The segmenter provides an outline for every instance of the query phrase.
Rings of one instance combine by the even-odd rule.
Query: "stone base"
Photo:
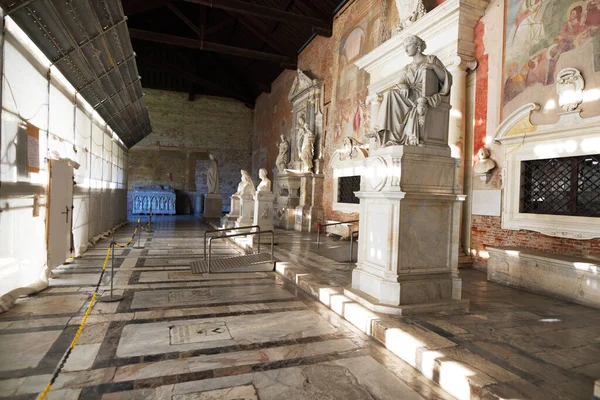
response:
[[[261,231],[265,231],[274,230],[274,204],[273,206],[274,196],[272,192],[266,192],[257,192],[254,197],[254,210],[253,225],[257,225],[260,226]],[[264,234],[259,236],[255,236],[255,241],[260,241],[260,243],[271,243],[271,234]]]
[[[324,212],[322,208],[302,206],[298,206],[294,211],[295,215],[294,226],[294,230],[302,232],[316,232],[318,223],[323,221]]]
[[[409,315],[447,311],[469,311],[469,300],[443,300],[443,301],[403,305],[395,306],[381,303],[375,298],[357,289],[349,288],[344,288],[344,295],[372,311],[386,314],[397,315]]]
[[[278,228],[289,230],[293,230],[295,225],[295,207],[283,206],[276,204],[274,208],[274,225]]]
[[[214,218],[221,218],[222,214],[222,196],[219,194],[204,194],[204,209],[203,216],[205,219]]]
[[[487,266],[487,279],[494,282],[519,288],[525,290],[561,298],[591,307],[600,308],[600,277],[597,272],[600,267],[600,260],[537,251],[532,249],[517,247],[494,247],[488,246],[486,249],[490,255]]]

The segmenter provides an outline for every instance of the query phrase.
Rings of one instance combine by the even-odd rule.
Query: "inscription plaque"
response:
[[[170,344],[173,345],[197,343],[222,340],[232,340],[231,336],[225,322],[208,322],[195,324],[171,326],[169,330],[170,336]]]

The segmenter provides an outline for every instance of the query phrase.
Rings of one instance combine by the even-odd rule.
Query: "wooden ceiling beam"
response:
[[[131,38],[135,39],[148,41],[170,45],[197,49],[242,57],[255,59],[263,61],[275,62],[287,68],[292,65],[296,65],[296,58],[263,52],[237,47],[220,44],[206,41],[171,35],[148,31],[130,28],[129,31]]]
[[[203,37],[205,33],[184,14],[172,4],[168,2],[167,6],[171,12],[172,12],[178,17],[190,28],[201,38]]]
[[[289,54],[289,50],[286,49],[277,42],[273,37],[269,37],[267,33],[262,31],[261,29],[253,25],[250,20],[246,19],[243,15],[235,14],[231,14],[237,17],[239,22],[251,32],[265,43],[272,47],[272,48],[276,50],[281,54]]]
[[[293,23],[314,26],[325,30],[327,29],[331,30],[331,21],[327,21],[322,19],[295,13],[284,11],[277,9],[237,0],[183,0],[187,2],[218,8],[237,13],[254,16],[262,18],[274,20],[286,23]]]
[[[231,17],[218,23],[205,30],[205,34],[208,35],[215,33],[223,28],[236,22],[236,18],[235,17]]]
[[[150,58],[140,56],[136,58],[142,63],[167,73],[173,73],[191,82],[214,90],[223,92],[247,104],[254,104],[254,99],[252,99],[246,95],[226,86],[220,85],[211,80],[206,79],[184,69],[177,65],[162,61],[154,60]]]
[[[128,1],[123,2],[124,15],[129,16],[141,13],[164,6],[164,5],[169,3],[173,0],[132,0]]]

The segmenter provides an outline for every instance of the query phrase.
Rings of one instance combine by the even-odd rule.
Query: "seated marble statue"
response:
[[[422,39],[411,34],[404,40],[404,45],[407,55],[413,58],[412,62],[403,68],[395,88],[385,92],[381,106],[375,120],[374,127],[380,146],[403,145],[418,145],[420,137],[424,127],[428,108],[435,108],[449,95],[452,82],[452,77],[441,61],[434,55],[423,55],[426,45]]]
[[[267,171],[264,167],[259,170],[259,177],[261,181],[257,187],[256,190],[258,192],[271,192],[271,181],[269,178],[268,180]]]
[[[279,173],[284,173],[287,166],[288,161],[289,157],[289,143],[286,138],[284,134],[281,134],[280,141],[277,145],[279,151],[276,160],[275,164],[277,169]]]
[[[237,192],[233,194],[241,196],[246,195],[254,195],[256,191],[253,181],[249,173],[245,170],[241,170],[241,180],[238,185]]]

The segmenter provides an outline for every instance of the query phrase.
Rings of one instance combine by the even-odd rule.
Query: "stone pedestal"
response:
[[[274,209],[274,223],[276,227],[288,230],[293,230],[295,222],[295,209],[300,203],[300,177],[294,174],[285,173],[281,173],[274,176],[273,189],[275,198]]]
[[[221,218],[221,227],[226,228],[230,228],[234,227],[235,223],[240,215],[240,207],[241,199],[239,195],[235,194],[231,196],[231,201],[230,212]]]
[[[205,219],[221,218],[222,214],[222,196],[219,194],[213,194],[209,193],[204,195],[204,209],[203,215]]]
[[[458,249],[460,214],[460,206],[465,196],[458,194],[455,172],[459,161],[450,157],[450,149],[446,146],[392,146],[373,151],[371,156],[365,159],[365,168],[361,183],[361,191],[356,193],[360,200],[360,212],[358,258],[357,266],[352,275],[352,286],[345,291],[347,295],[374,311],[399,315],[420,312],[468,308],[468,300],[461,300],[461,281],[458,277]]]
[[[235,222],[235,227],[248,226],[253,225],[254,207],[254,200],[253,195],[246,194],[244,195],[238,196],[240,200],[239,211],[239,216]]]
[[[309,172],[298,174],[300,181],[300,202],[295,211],[295,218],[294,229],[303,232],[315,232],[317,224],[323,221],[323,210],[321,206],[322,202],[324,176]]]
[[[253,225],[258,225],[262,231],[274,230],[273,216],[274,214],[274,194],[271,192],[263,192],[256,192],[254,199],[254,212]],[[271,238],[270,234],[260,235],[260,243],[271,243]]]

